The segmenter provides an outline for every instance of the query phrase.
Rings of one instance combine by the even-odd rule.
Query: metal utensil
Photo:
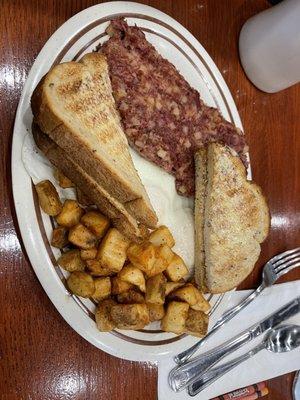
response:
[[[300,346],[300,326],[294,325],[284,325],[270,331],[261,343],[248,352],[218,367],[212,369],[203,374],[200,379],[189,387],[188,393],[192,396],[194,396],[203,390],[229,371],[237,366],[241,363],[250,358],[262,350],[265,349],[274,353],[278,353],[287,352],[295,349]]]
[[[300,400],[300,371],[298,371],[295,376],[293,384],[293,400]]]
[[[266,263],[263,269],[263,279],[261,285],[238,305],[224,313],[220,319],[216,323],[208,334],[194,345],[188,349],[178,354],[174,359],[177,364],[182,364],[188,361],[189,358],[215,333],[223,326],[257,297],[266,288],[272,285],[283,275],[295,268],[300,266],[300,247],[287,251],[275,256]]]
[[[274,328],[287,319],[300,312],[300,296],[299,296],[258,323],[249,328],[223,344],[199,356],[193,360],[185,364],[176,367],[172,369],[169,375],[169,384],[172,389],[177,392],[182,390],[199,379],[206,371],[212,367],[222,359],[228,355],[264,332]]]

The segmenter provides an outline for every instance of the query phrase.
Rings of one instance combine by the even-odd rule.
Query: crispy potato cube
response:
[[[185,332],[189,334],[194,336],[203,337],[207,332],[208,326],[208,322],[209,318],[208,315],[201,311],[197,311],[190,308],[188,311],[188,315],[186,320],[185,323]]]
[[[58,216],[57,214],[56,220],[59,225],[69,228],[79,223],[81,217],[84,212],[84,211],[75,200],[66,199],[64,203],[61,211]]]
[[[194,310],[206,312],[210,309],[210,305],[208,301],[204,298],[202,294],[193,284],[189,283],[188,283],[182,287],[179,288],[171,293],[170,297],[172,298],[179,299],[188,303]]]
[[[163,318],[161,324],[161,329],[167,332],[172,332],[176,334],[181,334],[186,331],[185,324],[188,314],[189,304],[182,302],[173,301],[168,304],[165,316]]]
[[[51,243],[52,246],[57,248],[61,249],[67,245],[69,243],[68,238],[68,232],[66,228],[61,226],[57,226],[59,227],[53,229]]]
[[[164,245],[165,244],[169,246],[170,248],[174,246],[175,245],[175,241],[171,233],[167,227],[165,226],[160,226],[160,227],[151,233],[149,237],[149,242],[153,243],[156,246]]]
[[[81,219],[81,223],[87,227],[97,238],[97,239],[101,239],[105,234],[109,227],[110,223],[109,219],[100,213],[96,211],[90,211],[83,215]]]
[[[178,299],[186,302],[191,306],[195,305],[198,301],[198,291],[192,284],[188,283],[187,284],[182,287],[181,287],[171,293],[170,298],[174,299]]]
[[[100,331],[104,332],[113,330],[115,327],[115,325],[111,318],[111,309],[113,305],[117,305],[115,301],[111,299],[106,299],[98,303],[96,310],[95,317],[97,327]]]
[[[120,272],[118,273],[118,277],[122,280],[132,284],[138,287],[142,292],[146,292],[145,279],[143,273],[141,270],[135,267],[131,264],[124,266]]]
[[[117,295],[117,299],[118,303],[127,304],[144,303],[145,301],[143,294],[133,289],[131,289],[127,291],[119,294]]]
[[[146,304],[118,304],[112,306],[111,311],[111,317],[117,328],[122,329],[127,329],[136,330],[141,329],[148,325],[150,321],[149,316],[149,312]]]
[[[71,228],[69,232],[68,238],[70,242],[76,246],[80,247],[82,249],[89,249],[95,247],[96,243],[97,243],[97,239],[93,233],[88,230],[85,226],[80,223]]]
[[[160,320],[164,317],[165,313],[164,307],[162,304],[158,305],[158,304],[147,303],[147,306],[149,310],[149,314],[150,320],[151,322]]]
[[[164,304],[165,298],[166,277],[162,274],[157,275],[150,278],[146,281],[146,294],[145,298],[147,303],[156,304]]]
[[[83,260],[92,260],[96,258],[97,253],[98,249],[95,247],[93,247],[89,249],[81,249],[80,251],[80,255]]]
[[[165,260],[167,264],[170,264],[172,261],[175,253],[172,250],[168,245],[164,244],[165,245],[160,245],[160,246],[156,248],[156,257]]]
[[[140,245],[132,243],[127,250],[127,254],[128,258],[133,265],[141,270],[147,274],[151,275],[151,271],[155,262],[155,246],[150,243],[146,242]]]
[[[115,228],[111,228],[107,233],[101,243],[98,250],[97,257],[103,267],[114,272],[119,272],[122,268],[125,262],[126,258],[126,252],[129,245],[129,241]]]
[[[166,285],[165,296],[167,296],[175,290],[179,288],[180,287],[181,287],[186,283],[182,282],[167,282]]]
[[[76,195],[78,203],[79,203],[83,206],[90,206],[94,204],[92,200],[90,200],[77,186],[76,188]]]
[[[188,269],[185,264],[183,260],[179,255],[176,254],[175,253],[171,262],[165,271],[168,278],[170,280],[174,282],[178,282],[188,274]]]
[[[99,301],[100,301],[110,296],[111,292],[111,282],[109,277],[99,277],[101,278],[96,278],[94,279],[95,289],[93,296],[92,296],[94,300]]]
[[[197,303],[193,305],[191,305],[191,308],[197,311],[207,312],[209,311],[211,307],[209,302],[205,299],[202,293],[196,288],[195,287],[196,291],[197,299]]]
[[[58,182],[59,186],[63,188],[69,188],[74,187],[74,185],[71,180],[64,175],[60,170],[56,169],[55,169],[53,174],[55,178]]]
[[[83,271],[85,268],[85,264],[83,260],[82,260],[80,256],[80,252],[78,249],[74,249],[66,252],[61,255],[57,261],[57,262],[61,267],[67,271],[71,272],[76,271]]]
[[[103,267],[99,261],[95,259],[91,260],[86,260],[86,264],[89,271],[92,276],[109,276],[113,274],[114,272],[108,269]]]
[[[113,278],[112,276],[112,294],[115,295],[117,295],[126,292],[132,288],[133,288],[133,285],[127,282],[121,280],[118,276],[114,276]]]
[[[148,276],[153,276],[158,274],[166,270],[166,269],[172,260],[174,255],[173,251],[171,249],[168,245],[162,245],[155,248],[155,261],[153,266]]]
[[[39,182],[35,187],[38,197],[40,206],[45,213],[51,216],[55,216],[59,214],[61,212],[62,208],[62,204],[59,198],[59,196],[53,184],[48,180],[44,180],[44,181]]]
[[[95,290],[95,286],[93,278],[88,274],[86,272],[80,271],[73,271],[67,279],[67,284],[70,290],[76,295],[87,298],[93,296]]]

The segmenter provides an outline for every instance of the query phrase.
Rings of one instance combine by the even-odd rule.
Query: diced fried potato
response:
[[[170,280],[174,282],[178,282],[188,274],[188,269],[185,264],[183,260],[179,255],[176,254],[175,253],[171,262],[165,271],[168,278]]]
[[[60,187],[65,188],[69,188],[74,187],[74,185],[71,180],[64,175],[60,170],[56,169],[55,169],[53,174],[55,178],[58,182]]]
[[[83,206],[88,206],[93,205],[93,201],[88,198],[88,196],[86,196],[77,186],[76,191],[76,197],[79,203]]]
[[[106,299],[98,303],[96,310],[95,317],[97,327],[100,331],[104,332],[113,330],[115,327],[115,325],[111,318],[111,310],[112,306],[117,304],[114,300],[110,299]]]
[[[165,296],[167,296],[175,290],[179,288],[180,287],[181,287],[186,283],[182,282],[184,283],[178,282],[168,282],[167,281],[166,286]]]
[[[196,288],[197,299],[197,303],[193,305],[191,305],[191,308],[197,311],[207,312],[209,311],[211,307],[209,303],[204,297],[202,293]]]
[[[74,249],[66,252],[61,255],[57,261],[57,262],[61,267],[67,271],[71,272],[76,271],[82,271],[85,269],[85,265],[83,260],[82,260],[80,256],[80,252],[78,249]]]
[[[67,279],[67,283],[70,290],[75,294],[79,296],[87,298],[93,296],[95,290],[95,286],[93,278],[88,274],[86,272],[80,271],[73,271]]]
[[[129,245],[129,241],[115,228],[111,228],[107,233],[101,243],[98,250],[97,257],[103,267],[114,272],[119,272],[122,268],[125,262],[126,258],[126,252]]]
[[[147,303],[156,304],[164,304],[165,296],[166,278],[163,274],[159,274],[150,278],[146,281],[146,294],[145,298]]]
[[[137,291],[133,289],[131,289],[127,291],[119,294],[117,295],[117,299],[118,303],[127,304],[142,303],[146,302],[142,293]]]
[[[132,243],[127,250],[127,254],[128,258],[133,265],[141,270],[147,274],[151,275],[151,271],[153,267],[155,260],[155,246],[150,243],[146,242],[140,245]]]
[[[167,332],[172,332],[176,334],[182,334],[185,330],[185,324],[188,314],[189,308],[189,304],[182,302],[173,301],[168,304],[165,316],[163,318],[161,324],[161,329]]]
[[[158,274],[166,270],[166,269],[172,260],[174,255],[173,251],[171,249],[168,245],[162,245],[155,248],[155,261],[153,266],[151,270],[147,275],[150,277]]]
[[[76,246],[80,247],[82,249],[89,249],[95,247],[96,243],[97,243],[97,239],[93,233],[88,230],[85,226],[80,223],[71,228],[69,232],[68,238],[70,242]]]
[[[45,213],[51,216],[55,216],[59,214],[61,212],[62,208],[62,204],[59,198],[59,196],[53,184],[48,180],[44,180],[44,181],[39,182],[35,187],[38,197],[40,206]]]
[[[69,243],[68,238],[68,232],[66,228],[61,226],[57,226],[59,227],[53,229],[51,243],[52,246],[57,248],[61,249],[67,245]]]
[[[162,245],[157,247],[156,250],[156,257],[165,260],[167,264],[170,264],[172,261],[175,253],[172,250],[168,245],[164,244]]]
[[[148,306],[150,319],[151,322],[160,320],[164,317],[165,313],[164,307],[162,304],[158,305],[158,304],[147,303],[147,308]]]
[[[148,240],[156,246],[164,245],[165,244],[169,246],[170,248],[174,246],[175,245],[175,241],[171,233],[167,227],[165,226],[160,226],[160,227],[151,233]]]
[[[112,284],[112,294],[115,295],[117,295],[126,292],[132,288],[133,288],[133,285],[119,279],[118,276],[115,276],[111,278]]]
[[[99,301],[100,301],[110,296],[111,292],[111,282],[109,277],[99,277],[101,278],[96,278],[94,279],[95,289],[93,296],[92,296],[94,300]]]
[[[170,298],[174,299],[178,299],[186,302],[191,306],[195,305],[198,301],[198,291],[192,284],[188,283],[182,287],[179,288],[171,293]]]
[[[135,267],[131,264],[129,264],[124,266],[120,272],[118,273],[118,277],[122,280],[132,284],[138,287],[142,292],[146,292],[145,279],[143,273],[141,270]]]
[[[81,217],[84,212],[84,211],[75,200],[66,199],[64,203],[61,212],[56,216],[56,220],[59,225],[69,228],[79,223]]]
[[[206,312],[210,309],[210,305],[208,301],[204,298],[202,294],[193,284],[189,283],[188,283],[174,291],[170,294],[170,298],[175,299],[179,299],[188,303],[194,310]]]
[[[105,234],[109,227],[110,223],[109,219],[103,215],[99,212],[95,211],[89,211],[83,215],[81,219],[81,223],[87,227],[97,238],[97,239],[101,239]]]
[[[98,249],[95,247],[88,249],[81,249],[80,251],[80,255],[83,260],[92,260],[96,258],[97,253]]]
[[[111,311],[111,317],[117,328],[122,329],[127,329],[136,330],[141,329],[148,325],[150,321],[149,316],[149,312],[146,304],[118,304],[112,306]]]
[[[108,269],[103,267],[99,261],[95,259],[91,260],[86,260],[86,264],[89,271],[92,276],[109,276],[113,274],[114,272]]]
[[[185,322],[185,332],[189,334],[195,336],[202,337],[207,334],[208,324],[208,319],[209,321],[208,315],[201,311],[197,311],[190,308],[188,312],[187,318]]]

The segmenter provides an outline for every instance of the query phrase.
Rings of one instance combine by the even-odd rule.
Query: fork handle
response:
[[[267,287],[263,281],[260,286],[240,303],[234,307],[225,312],[221,317],[216,323],[208,334],[194,345],[188,349],[180,353],[174,357],[175,362],[180,365],[188,361],[191,356],[215,333],[219,330],[221,326],[222,326],[230,320],[250,303]]]

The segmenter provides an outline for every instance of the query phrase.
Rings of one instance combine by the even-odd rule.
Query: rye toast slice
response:
[[[205,186],[204,193],[204,215],[201,209],[201,200],[200,204],[200,214],[204,216],[202,222],[204,226],[203,231],[203,240],[198,242],[197,252],[204,250],[204,266],[205,276],[203,280],[203,264],[199,263],[202,272],[198,272],[198,283],[204,282],[210,293],[221,293],[232,289],[239,285],[252,271],[259,256],[261,249],[260,244],[268,235],[270,223],[270,216],[268,206],[259,186],[252,182],[247,180],[245,167],[240,159],[234,151],[228,147],[213,142],[207,147],[206,174],[206,181],[203,180]],[[199,195],[203,192],[201,183]],[[195,164],[199,172],[199,165]],[[201,158],[205,163],[205,157]]]
[[[35,121],[41,129],[45,133],[78,165],[98,184],[115,199],[121,203],[131,202],[131,212],[135,214],[136,219],[150,227],[156,227],[157,218],[130,156],[128,143],[120,122],[120,118],[113,99],[106,60],[103,55],[96,53],[86,54],[79,62],[70,62],[59,64],[52,68],[39,84],[32,96],[32,108]]]

